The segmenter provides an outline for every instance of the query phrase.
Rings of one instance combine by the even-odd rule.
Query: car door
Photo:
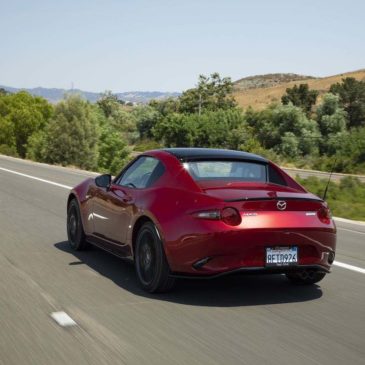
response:
[[[94,234],[111,242],[122,246],[126,244],[128,231],[131,227],[132,218],[136,210],[136,200],[141,192],[149,186],[154,175],[156,168],[161,165],[158,159],[148,156],[141,156],[128,167],[111,185],[109,189],[99,189],[98,193],[94,196],[93,208],[94,222]]]

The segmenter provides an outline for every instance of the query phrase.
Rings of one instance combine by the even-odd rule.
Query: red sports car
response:
[[[161,292],[170,289],[177,277],[198,277],[211,278],[237,272],[274,273],[285,274],[290,281],[301,284],[313,284],[321,280],[329,272],[335,256],[336,228],[326,203],[318,197],[308,192],[275,164],[262,157],[248,153],[228,150],[193,148],[168,148],[145,152],[134,159],[114,179],[108,174],[88,179],[73,189],[69,195],[67,207],[67,230],[69,242],[73,249],[80,250],[86,248],[88,244],[93,244],[121,257],[134,261],[137,277],[142,287],[149,292]]]

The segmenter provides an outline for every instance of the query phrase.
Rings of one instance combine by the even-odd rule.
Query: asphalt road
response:
[[[96,249],[79,253],[71,252],[66,241],[65,217],[68,188],[84,179],[87,173],[17,160],[0,156],[0,365],[43,364],[207,364],[365,364],[365,269],[365,237],[365,226],[339,222],[337,262],[352,265],[347,268],[334,266],[333,271],[316,287],[294,287],[281,276],[238,276],[222,278],[214,281],[180,281],[172,293],[160,295],[147,295],[138,288],[132,266],[115,257]],[[64,311],[76,322],[77,326],[61,327],[51,317],[52,312]],[[29,175],[44,180],[36,180],[24,175]],[[53,185],[45,180],[62,185]]]
[[[302,177],[300,178],[316,177],[322,179],[328,179],[331,173],[327,172],[313,170],[299,169],[294,168],[282,167],[284,171],[285,171],[290,175],[295,178],[297,176]],[[345,177],[355,177],[364,183],[365,181],[365,175],[346,174],[338,173],[333,173],[331,177],[331,181],[338,181]]]

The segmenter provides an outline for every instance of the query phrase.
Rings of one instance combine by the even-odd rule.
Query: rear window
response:
[[[272,183],[280,185],[287,186],[287,184],[283,177],[271,166],[269,166],[269,181]]]
[[[251,181],[258,182],[266,182],[267,179],[266,174],[266,166],[267,165],[253,162],[241,161],[225,161],[211,160],[207,161],[192,161],[184,163],[184,167],[195,181],[204,180],[229,180],[249,182]]]

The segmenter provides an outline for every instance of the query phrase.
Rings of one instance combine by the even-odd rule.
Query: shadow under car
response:
[[[103,276],[111,280],[121,288],[142,297],[188,305],[218,307],[251,306],[303,302],[317,299],[322,296],[322,291],[319,285],[299,286],[291,284],[284,275],[278,274],[270,275],[238,274],[225,276],[210,280],[188,279],[178,279],[175,288],[171,292],[160,294],[150,294],[144,291],[139,287],[135,273],[133,264],[110,254],[94,246],[85,251],[73,251],[66,240],[53,245],[58,249],[74,256],[79,261],[70,261],[69,266],[85,264]]]

